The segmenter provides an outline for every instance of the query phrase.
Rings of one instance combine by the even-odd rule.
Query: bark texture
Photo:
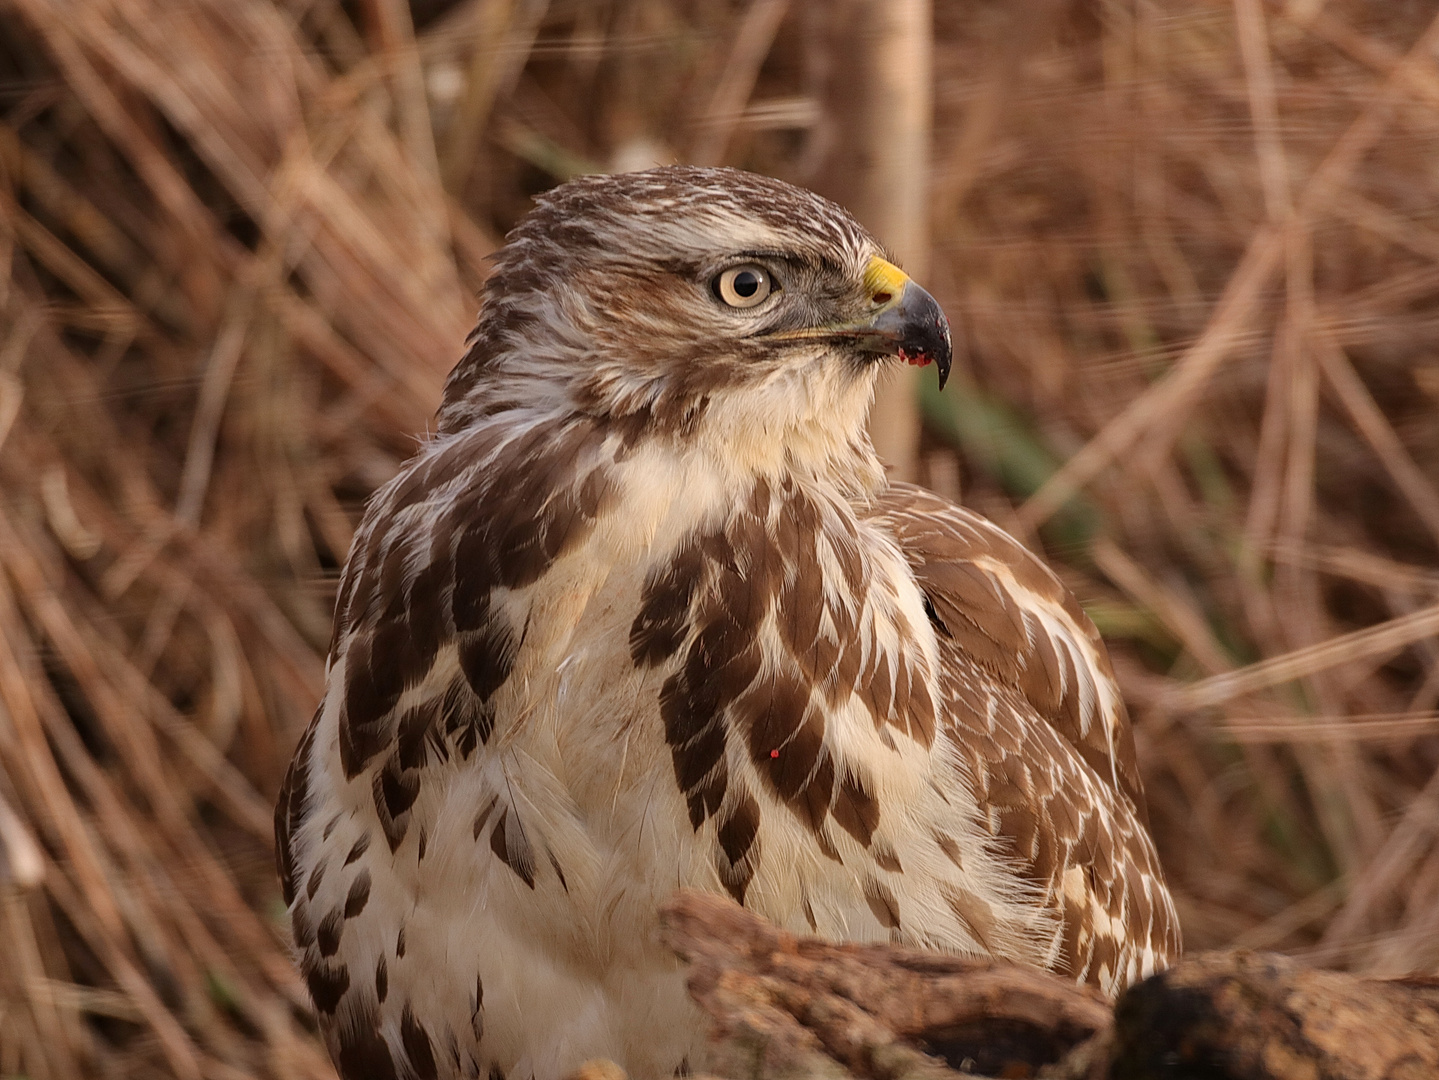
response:
[[[689,989],[710,1022],[709,1055],[696,1072],[738,1080],[777,1080],[794,1077],[876,1080],[946,1080],[959,1075],[1058,1080],[1416,1080],[1439,1077],[1439,978],[1381,980],[1306,968],[1282,955],[1239,952],[1202,954],[1127,990],[1112,1007],[1099,993],[1031,968],[892,947],[830,943],[785,933],[721,896],[681,892],[665,910],[667,941],[690,966]],[[622,1075],[592,1071],[585,1080],[622,1080]]]
[[[1237,952],[1200,955],[1130,989],[1116,1003],[1113,1064],[1106,1075],[1116,1080],[1165,1077],[1225,1080],[1411,1080],[1439,1077],[1439,979],[1380,980],[1305,968],[1280,955]]]

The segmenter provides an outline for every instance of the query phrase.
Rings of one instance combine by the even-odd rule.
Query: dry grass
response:
[[[574,172],[668,158],[725,160],[823,187],[833,149],[827,107],[852,89],[826,60],[820,4],[670,0],[428,2],[307,0],[10,0],[0,7],[0,946],[0,1076],[328,1076],[286,954],[269,849],[269,804],[292,744],[319,696],[332,590],[362,500],[415,445],[469,324],[485,257],[534,192]],[[1439,305],[1439,22],[1422,2],[1111,0],[937,0],[933,283],[963,332],[965,357],[950,393],[925,397],[927,477],[1047,549],[1108,633],[1137,722],[1152,811],[1192,947],[1244,942],[1364,971],[1439,971]]]

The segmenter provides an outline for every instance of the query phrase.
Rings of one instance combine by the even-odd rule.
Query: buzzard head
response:
[[[510,234],[485,285],[481,315],[467,355],[451,376],[439,418],[442,432],[502,409],[563,407],[617,425],[634,435],[687,433],[706,425],[720,429],[727,445],[754,440],[791,442],[819,429],[850,442],[861,439],[876,374],[888,359],[936,365],[942,386],[952,362],[948,323],[935,300],[888,259],[878,242],[838,205],[781,181],[732,169],[672,167],[634,173],[580,178],[548,192]]]

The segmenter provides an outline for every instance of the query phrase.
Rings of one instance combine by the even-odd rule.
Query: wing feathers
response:
[[[964,759],[991,831],[1019,861],[1019,868],[1063,919],[1057,967],[1111,990],[1179,952],[1178,925],[1143,818],[1143,801],[1129,723],[1099,636],[1066,589],[1039,561],[991,524],[920,489],[897,484],[878,501],[875,520],[895,535],[920,588],[949,634],[936,634],[942,660],[939,681],[944,719]],[[968,911],[955,909],[981,939],[987,931]]]
[[[1028,702],[1088,760],[1104,761],[1103,772],[1143,814],[1143,796],[1126,712],[1114,682],[1112,669],[1097,630],[1062,583],[1034,556],[992,524],[915,486],[894,484],[877,507],[877,518],[893,531],[920,585],[967,655],[1023,694]]]

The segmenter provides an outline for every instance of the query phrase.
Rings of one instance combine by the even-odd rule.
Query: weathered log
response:
[[[1166,1077],[1223,1080],[1422,1080],[1439,1079],[1439,979],[1381,980],[1306,968],[1281,955],[1238,952],[1202,954],[1128,990],[1115,1007],[1114,1060],[1108,1074],[1114,1080]]]
[[[712,1071],[725,1076],[850,1075],[878,1080],[951,1075],[954,1069],[994,1076],[1028,1076],[1110,1025],[1110,1010],[1102,995],[1031,968],[887,946],[837,944],[788,934],[720,896],[682,892],[665,909],[667,942],[690,964],[689,991],[711,1019]]]
[[[1439,1079],[1439,979],[1382,980],[1310,969],[1280,955],[1239,952],[1202,954],[1127,990],[1113,1008],[1097,993],[1033,968],[885,946],[838,944],[788,934],[725,899],[707,894],[681,893],[664,909],[666,940],[690,966],[688,989],[710,1019],[709,1058],[695,1067],[734,1080],[853,1077],[868,1080],[957,1080],[958,1075],[1083,1080],[1422,1080]]]

